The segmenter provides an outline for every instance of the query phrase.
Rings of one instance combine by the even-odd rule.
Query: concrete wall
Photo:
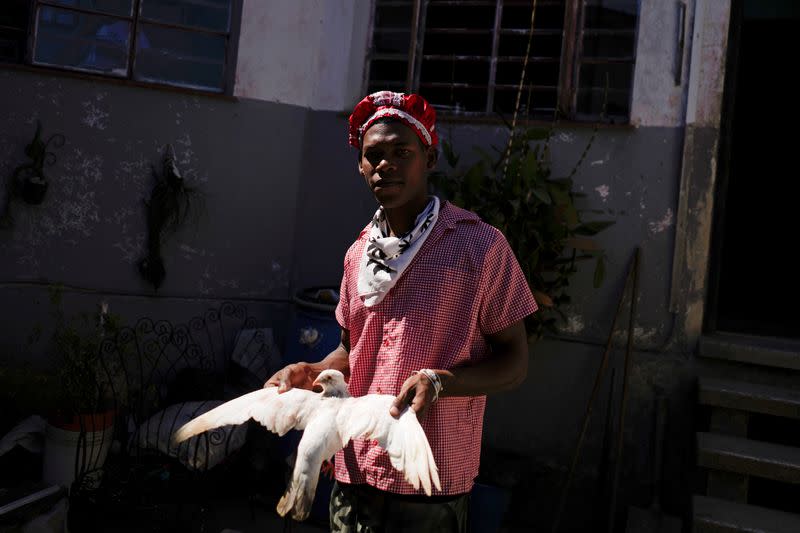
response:
[[[17,165],[27,162],[23,148],[33,137],[37,119],[42,121],[45,136],[63,132],[67,144],[55,151],[57,163],[46,170],[51,182],[44,204],[36,207],[16,202],[12,207],[15,223],[12,229],[3,231],[0,241],[0,278],[4,312],[0,344],[11,347],[27,330],[27,317],[11,311],[17,302],[7,288],[27,284],[56,283],[109,295],[120,301],[145,299],[151,305],[139,311],[157,319],[185,314],[174,308],[186,301],[236,299],[287,307],[293,263],[296,207],[307,109],[265,102],[188,95],[29,72],[0,70],[2,129],[0,133],[0,175],[9,176]],[[171,142],[186,181],[202,192],[205,209],[162,247],[168,277],[157,292],[140,278],[135,265],[145,252],[146,230],[144,204],[154,184],[151,165],[160,171],[163,147]]]

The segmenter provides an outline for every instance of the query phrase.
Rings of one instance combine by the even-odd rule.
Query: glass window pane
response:
[[[623,33],[616,35],[585,35],[583,43],[583,53],[584,57],[600,57],[621,58],[632,57],[634,53],[634,33]]]
[[[579,85],[579,89],[588,88],[594,88],[605,89],[607,80],[609,89],[631,90],[633,70],[631,63],[610,63],[606,64],[582,64],[580,70]]]
[[[373,52],[378,53],[393,53],[408,54],[410,45],[410,32],[381,32],[377,29],[373,35]]]
[[[0,26],[16,28],[26,30],[28,25],[29,6],[30,0],[4,0],[0,14]]]
[[[224,84],[226,49],[226,38],[221,36],[167,28],[142,23],[137,34],[134,78],[138,80],[149,81],[200,89],[222,91]]]
[[[605,100],[605,116],[627,116],[629,112],[630,93],[628,91],[614,90],[609,90],[606,96],[604,89],[594,88],[589,89],[579,89],[577,93],[577,112],[581,114],[600,116]]]
[[[519,113],[525,116],[536,118],[552,119],[557,105],[557,89],[532,89],[526,85],[520,98]],[[510,89],[496,88],[494,95],[494,111],[498,112],[509,117],[513,114],[516,104],[517,93],[518,89]]]
[[[425,23],[427,28],[460,28],[492,30],[494,26],[496,7],[491,5],[443,5],[429,4],[427,11]]]
[[[132,8],[133,0],[47,0],[51,3],[101,12],[114,15],[125,16],[132,16]]]
[[[26,39],[27,41],[27,35],[25,31],[0,28],[0,62],[22,62],[24,58]]]
[[[38,15],[34,54],[34,63],[59,66],[126,77],[129,51],[130,27],[129,21],[102,16],[85,14],[67,10],[49,7],[41,7]]]
[[[601,3],[595,2],[588,3],[584,12],[585,24],[585,28],[590,29],[594,28],[605,29],[634,29],[636,26],[636,21],[638,13],[637,0],[609,0]]]
[[[450,60],[424,60],[421,67],[420,82],[423,83],[433,82],[440,83],[465,83],[481,85],[485,88],[489,81],[490,61],[460,60],[452,59]]]
[[[505,29],[520,29],[529,30],[530,26],[532,10],[531,2],[526,2],[526,5],[521,5],[507,4],[503,6],[502,15],[501,27]],[[534,24],[536,29],[562,29],[564,24],[565,8],[564,4],[554,5],[544,4],[546,5],[538,5],[535,16]]]
[[[140,16],[149,21],[201,28],[213,31],[229,32],[232,0],[142,0]]]
[[[526,67],[526,83],[541,86],[557,86],[559,81],[560,64],[556,61],[551,62],[529,62]],[[507,84],[518,85],[522,74],[523,60],[517,61],[505,61],[497,63],[495,83],[499,84]]]
[[[371,82],[368,86],[367,94],[371,94],[375,92],[381,91],[388,90],[399,92],[405,92],[405,84],[402,82],[393,82],[375,83]]]
[[[407,60],[376,60],[371,60],[370,67],[370,80],[376,82],[395,82],[405,84],[407,75],[408,64]]]
[[[0,61],[7,62],[22,62],[25,55],[27,36],[29,21],[29,10],[30,4],[29,0],[5,0],[2,9],[0,9]]]
[[[424,97],[438,110],[457,113],[462,112],[485,112],[487,103],[487,93],[485,89],[467,88],[433,87],[427,87],[423,82],[418,92]]]
[[[410,3],[409,5],[397,5],[383,6],[377,5],[375,9],[374,28],[410,28],[412,24],[413,11],[413,7]]]
[[[426,31],[423,44],[423,55],[470,55],[491,56],[493,36],[491,32],[474,34],[452,33],[442,33]]]
[[[562,39],[561,35],[545,35],[535,34],[531,40],[530,57],[547,57],[560,58],[561,54]],[[499,41],[498,56],[505,56],[524,57],[527,47],[528,35],[506,34],[502,34]]]

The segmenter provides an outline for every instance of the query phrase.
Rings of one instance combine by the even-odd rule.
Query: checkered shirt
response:
[[[447,369],[480,361],[491,354],[485,335],[499,332],[538,309],[514,254],[500,231],[483,222],[473,213],[443,201],[438,222],[410,265],[382,302],[369,308],[364,306],[357,293],[358,272],[368,233],[366,228],[346,253],[339,302],[336,311],[337,322],[350,333],[350,366],[349,393],[355,397],[376,393],[396,395],[411,373],[422,368]],[[478,473],[483,419],[486,396],[471,397],[442,397],[431,407],[422,423],[438,467],[444,496],[469,492]],[[391,466],[387,453],[373,441],[359,439],[352,442],[335,457],[336,479],[346,483],[365,483],[389,492],[403,494],[420,494]]]

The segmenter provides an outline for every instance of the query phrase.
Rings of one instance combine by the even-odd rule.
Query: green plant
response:
[[[585,211],[577,207],[576,199],[585,196],[574,190],[573,177],[593,141],[593,135],[573,171],[567,177],[551,177],[550,142],[554,129],[533,128],[521,129],[509,127],[509,144],[505,150],[494,147],[495,155],[476,147],[481,159],[464,169],[459,167],[460,157],[449,142],[443,141],[442,150],[451,171],[431,173],[431,182],[435,189],[455,204],[476,213],[485,221],[501,230],[516,254],[530,287],[540,306],[540,311],[527,318],[526,325],[529,336],[538,337],[547,331],[555,332],[557,317],[566,318],[560,307],[571,302],[567,291],[571,277],[577,272],[577,262],[595,260],[594,283],[596,288],[602,284],[605,272],[605,251],[590,238],[614,223],[607,220],[587,221],[583,218]]]
[[[25,148],[25,154],[32,162],[19,165],[8,179],[7,184],[6,204],[0,217],[0,227],[10,228],[13,224],[13,218],[11,212],[11,204],[13,199],[21,199],[31,205],[37,205],[42,203],[48,187],[48,181],[43,167],[55,165],[56,157],[54,153],[47,150],[51,144],[58,149],[65,144],[65,137],[61,134],[52,134],[45,143],[42,139],[42,127],[41,122],[37,120],[37,128],[33,139]]]
[[[109,359],[104,357],[104,343],[111,341],[121,328],[119,317],[108,312],[108,305],[104,302],[100,303],[96,312],[92,313],[85,312],[69,317],[65,315],[62,306],[62,291],[57,287],[50,290],[50,297],[53,308],[52,314],[55,324],[52,337],[54,349],[54,372],[58,379],[61,397],[60,410],[69,410],[74,414],[99,411],[108,408],[113,400],[111,382],[114,378],[115,372],[108,367]]]

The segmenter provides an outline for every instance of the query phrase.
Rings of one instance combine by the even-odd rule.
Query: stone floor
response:
[[[134,523],[123,518],[117,523],[93,524],[89,529],[106,533],[130,533],[170,531],[184,531],[188,533],[254,533],[275,532],[298,533],[317,533],[329,531],[328,525],[312,518],[303,522],[287,521],[280,517],[272,510],[259,506],[250,506],[247,502],[225,501],[208,502],[208,506],[191,513],[192,516],[179,521],[179,526],[172,525],[165,529],[163,525],[153,525],[149,527],[139,522]],[[0,520],[0,533],[22,532],[51,533],[60,533],[68,531],[64,526],[67,513],[67,500],[62,498],[46,506],[40,505],[35,509],[28,509],[23,520]],[[75,530],[84,530],[85,526],[79,526]]]

